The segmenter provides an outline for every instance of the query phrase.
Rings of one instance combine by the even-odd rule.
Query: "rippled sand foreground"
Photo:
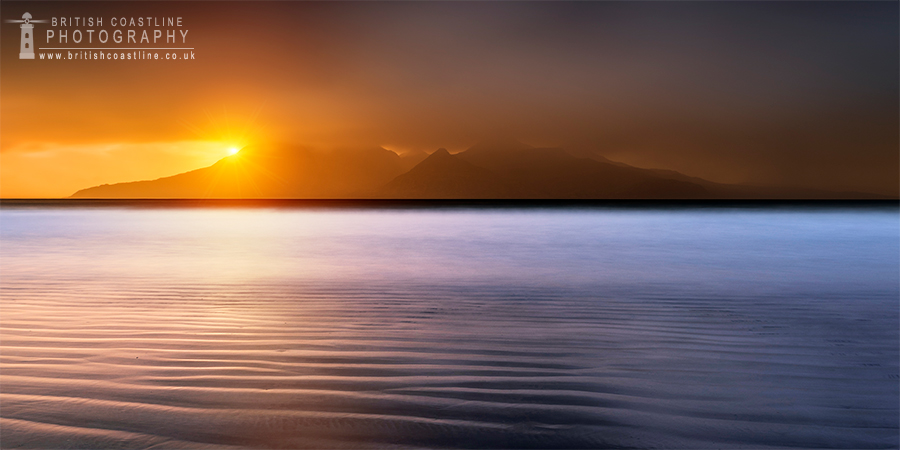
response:
[[[564,254],[580,254],[578,250],[533,252],[543,241],[538,233],[528,247],[511,247],[518,257],[548,263],[543,271],[502,257],[487,264],[457,253],[436,263],[433,247],[417,242],[399,254],[418,254],[423,268],[452,260],[487,270],[492,277],[478,278],[463,269],[393,281],[368,274],[334,280],[308,276],[317,269],[275,256],[297,274],[270,280],[214,281],[203,272],[146,272],[131,276],[107,267],[109,254],[124,250],[95,236],[95,248],[56,236],[57,246],[43,249],[10,225],[6,216],[0,313],[0,443],[5,448],[207,448],[230,447],[320,448],[401,447],[512,448],[766,448],[770,447],[895,448],[898,442],[898,300],[888,284],[854,283],[843,275],[841,289],[786,288],[755,292],[748,271],[737,270],[717,275],[735,284],[672,283],[658,278],[631,279],[636,283],[611,283],[595,270],[621,275],[626,262],[578,257],[587,266],[558,275],[551,270]],[[333,240],[318,263],[366,248],[369,254],[389,251],[345,229],[325,237]],[[152,240],[126,248],[148,260],[181,261],[192,247],[175,249]],[[577,238],[589,243],[585,255],[600,251],[604,240],[588,227]],[[670,271],[656,249],[634,258],[658,263],[647,270]],[[809,264],[797,278],[823,275],[819,260],[800,258]],[[483,250],[500,242],[460,240]],[[869,273],[886,262],[859,260]],[[525,276],[515,283],[499,275],[500,270]],[[229,260],[236,264],[258,254],[250,250]],[[699,253],[684,262],[703,263]],[[62,248],[64,262],[51,262]],[[23,252],[12,262],[6,251]],[[390,277],[398,276],[397,268],[385,268]],[[459,281],[446,273],[466,274]]]

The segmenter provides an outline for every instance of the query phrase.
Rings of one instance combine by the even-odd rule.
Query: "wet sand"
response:
[[[896,210],[790,212],[478,211],[60,210],[3,210],[0,324],[0,443],[5,448],[377,448],[440,447],[467,448],[896,448],[898,444],[898,329],[898,243]]]

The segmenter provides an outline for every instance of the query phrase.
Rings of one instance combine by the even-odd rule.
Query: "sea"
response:
[[[897,203],[776,203],[528,204],[344,202],[5,202],[0,207],[0,441],[2,448],[463,448],[594,449],[617,448],[714,449],[816,448],[873,449],[898,448],[900,387],[900,214]]]

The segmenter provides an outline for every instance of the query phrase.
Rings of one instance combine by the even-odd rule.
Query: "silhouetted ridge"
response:
[[[574,156],[562,148],[536,148],[511,139],[502,138],[482,142],[458,154],[451,154],[443,147],[428,155],[421,151],[408,152],[402,157],[393,152],[377,147],[325,151],[293,146],[249,147],[206,168],[155,180],[97,186],[79,191],[72,197],[91,198],[284,198],[307,199],[374,198],[422,199],[813,199],[884,198],[873,194],[827,192],[808,189],[793,189],[719,184],[667,170],[638,168],[600,158]],[[578,155],[593,154],[582,149]]]
[[[585,158],[576,158],[560,148],[535,148],[513,140],[502,140],[481,143],[453,156],[443,149],[437,151],[409,172],[398,177],[381,191],[381,196],[401,198],[431,198],[566,199],[703,198],[709,194],[705,187],[686,181],[663,179],[646,170],[616,165]]]
[[[325,151],[293,146],[244,147],[238,154],[227,157],[206,168],[156,180],[104,185],[78,191],[72,197],[93,198],[358,198],[367,196],[403,172],[406,164],[397,154],[379,147]]]
[[[475,166],[451,154],[446,149],[440,148],[408,172],[397,177],[378,192],[378,197],[393,198],[451,199],[474,198],[512,198],[514,191],[495,174],[487,170]]]

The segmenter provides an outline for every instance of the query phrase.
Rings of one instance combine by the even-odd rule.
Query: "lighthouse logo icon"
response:
[[[25,12],[22,17],[22,20],[11,20],[5,21],[11,23],[21,23],[21,35],[19,59],[34,59],[34,23],[46,23],[46,20],[32,20],[31,13]]]

